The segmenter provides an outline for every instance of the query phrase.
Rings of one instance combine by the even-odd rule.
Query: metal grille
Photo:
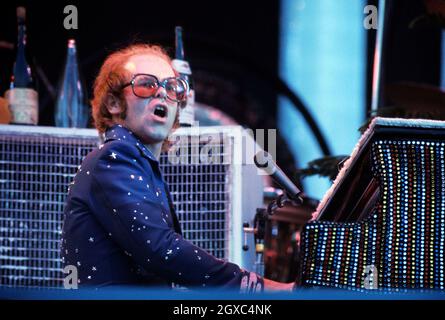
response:
[[[200,142],[198,137],[188,136],[186,143],[188,148],[193,151],[178,156],[179,164],[173,164],[168,159],[168,153],[161,156],[161,166],[166,180],[170,187],[176,212],[182,228],[184,237],[219,258],[228,258],[228,250],[230,203],[230,178],[231,174],[230,159],[232,142],[229,147],[222,145],[223,138],[217,139],[222,142],[212,144],[212,158],[218,160],[213,163],[203,163],[199,158],[208,141]]]
[[[63,217],[63,209],[67,188],[84,156],[98,144],[97,130],[88,129],[78,130],[44,127],[0,126],[0,285],[20,286],[56,287],[61,285],[63,276],[59,251],[59,242]],[[161,155],[161,166],[171,190],[173,200],[185,237],[217,257],[228,259],[247,268],[253,261],[252,253],[241,253],[242,242],[242,221],[251,221],[255,212],[254,208],[261,206],[262,185],[250,167],[233,164],[234,149],[241,149],[241,127],[213,127],[208,129],[213,135],[225,132],[226,144],[224,149],[222,144],[213,144],[213,158],[219,158],[219,163],[204,163],[198,159],[205,144],[201,139],[190,139],[190,147],[185,156],[190,160],[186,163],[173,164],[167,160],[167,154]],[[181,128],[175,135],[191,137],[190,131]],[[242,201],[240,194],[245,194],[245,187],[250,193],[247,201]],[[242,181],[248,181],[253,184],[248,186]]]
[[[1,285],[18,286],[58,286],[62,277],[61,264],[59,253],[59,241],[61,233],[63,206],[65,199],[68,184],[72,179],[81,160],[97,143],[97,137],[89,139],[81,138],[75,139],[42,135],[2,135],[0,137],[0,245]]]

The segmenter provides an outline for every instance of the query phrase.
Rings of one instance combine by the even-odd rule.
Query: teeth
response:
[[[167,110],[165,106],[161,105],[157,105],[155,108],[154,113],[155,115],[163,118],[166,117],[167,113]]]

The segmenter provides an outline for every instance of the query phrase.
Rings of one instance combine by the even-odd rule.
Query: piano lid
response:
[[[371,144],[378,139],[385,138],[398,138],[402,139],[418,137],[441,139],[445,139],[445,121],[418,119],[384,118],[376,117],[370,124],[368,128],[359,140],[350,157],[344,164],[331,187],[327,191],[312,217],[313,220],[323,220],[339,222],[351,222],[360,221],[365,218],[372,210],[379,199],[379,186],[377,181],[374,177],[371,168]]]

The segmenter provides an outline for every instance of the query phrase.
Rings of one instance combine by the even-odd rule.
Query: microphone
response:
[[[301,204],[304,200],[299,196],[302,192],[283,172],[274,161],[271,155],[263,150],[256,153],[254,157],[254,162],[257,167],[264,170],[265,172],[269,174],[272,178],[280,187],[284,189],[288,197],[289,198]]]

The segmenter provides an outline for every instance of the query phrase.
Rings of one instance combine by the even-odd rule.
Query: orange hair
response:
[[[171,66],[171,59],[164,49],[158,45],[142,44],[135,44],[114,52],[107,57],[100,70],[98,75],[95,80],[93,88],[93,99],[91,100],[92,108],[92,114],[95,126],[100,133],[104,133],[106,129],[115,124],[107,107],[107,103],[109,100],[109,94],[118,99],[123,110],[119,117],[125,120],[127,106],[121,90],[121,86],[128,81],[131,74],[123,67],[130,57],[137,55],[156,55],[166,60]],[[173,127],[173,129],[179,127],[179,105],[178,110]]]

